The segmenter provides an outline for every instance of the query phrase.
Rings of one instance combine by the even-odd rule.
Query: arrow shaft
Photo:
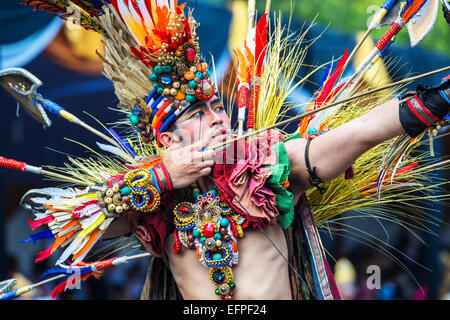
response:
[[[337,102],[332,103],[314,110],[298,115],[286,120],[276,123],[265,128],[260,129],[235,138],[231,139],[219,144],[216,144],[208,149],[215,150],[224,146],[242,139],[245,139],[252,136],[277,127],[284,126],[294,121],[300,120],[306,117],[316,113],[338,105],[349,102],[353,100],[385,90],[391,88],[404,84],[412,82],[425,77],[450,70],[450,66],[449,66],[432,71],[416,76],[407,78],[387,85],[382,87],[367,91],[347,98]]]

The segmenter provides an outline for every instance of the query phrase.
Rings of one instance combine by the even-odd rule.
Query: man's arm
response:
[[[309,150],[309,159],[311,167],[316,166],[316,175],[324,182],[329,181],[337,177],[350,167],[359,156],[374,146],[388,139],[392,138],[405,132],[400,122],[399,115],[399,101],[395,99],[375,108],[365,115],[353,120],[317,137],[311,142]],[[305,153],[306,139],[295,139],[286,142],[285,145],[291,164],[291,171],[290,182],[293,186],[296,193],[301,193],[312,187],[309,181],[310,176],[306,170],[305,157]]]

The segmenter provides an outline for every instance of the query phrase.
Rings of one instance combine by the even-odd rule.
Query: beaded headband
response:
[[[146,1],[125,1],[117,0],[111,2],[133,36],[140,46],[130,47],[131,51],[153,72],[148,76],[154,88],[145,99],[145,104],[141,102],[135,104],[129,117],[130,123],[140,131],[143,142],[148,143],[154,139],[158,140],[159,134],[164,131],[192,104],[198,101],[208,101],[214,96],[216,89],[211,80],[207,64],[201,54],[197,36],[195,30],[199,25],[191,15],[185,16],[183,12],[184,4],[179,6],[176,1],[171,1],[171,5],[156,5]]]

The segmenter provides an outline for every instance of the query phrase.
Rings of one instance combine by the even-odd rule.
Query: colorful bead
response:
[[[191,103],[192,103],[196,101],[196,97],[193,95],[186,95],[186,99],[185,97],[186,101],[187,101]]]
[[[163,70],[162,66],[158,65],[156,67],[155,65],[154,71],[157,75],[161,74],[163,71]]]
[[[158,79],[158,75],[154,73],[151,73],[149,77],[152,82],[156,82]]]
[[[126,186],[122,188],[121,191],[120,191],[123,196],[126,196],[130,194],[131,192],[131,191],[130,187]]]
[[[172,81],[170,77],[164,76],[165,77],[161,77],[161,81],[162,83],[167,85],[171,83]]]
[[[188,71],[184,74],[184,78],[187,80],[193,80],[195,76],[194,72],[190,71]]]
[[[222,237],[220,233],[215,233],[214,236],[215,241],[216,240],[220,240]]]
[[[186,54],[186,58],[188,62],[192,63],[194,60],[196,56],[196,53],[194,49],[191,48],[187,50]]]
[[[218,253],[217,253],[213,255],[213,260],[215,260],[216,261],[221,259],[222,257],[222,255]]]
[[[196,89],[197,88],[197,84],[194,80],[190,80],[192,81],[189,81],[189,85],[192,89]]]
[[[219,271],[215,272],[213,276],[213,280],[217,283],[222,283],[225,279],[225,273],[224,275],[223,271]]]
[[[195,78],[196,77],[200,79],[203,79],[203,73],[201,72],[196,72],[195,74]]]
[[[163,71],[164,73],[168,73],[172,72],[173,69],[171,65],[164,65],[163,67]]]
[[[129,118],[131,125],[136,126],[139,122],[139,117],[136,115],[132,113],[129,116]]]
[[[193,233],[192,233],[195,238],[199,238],[200,236],[200,231],[199,233],[198,229],[195,228],[193,231]]]
[[[214,233],[214,227],[211,223],[207,223],[207,225],[206,223],[203,229],[203,234],[208,238],[209,238],[213,237]]]
[[[229,223],[229,220],[226,218],[221,218],[220,221],[220,226],[225,228],[228,227]]]

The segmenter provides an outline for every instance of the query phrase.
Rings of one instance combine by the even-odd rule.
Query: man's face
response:
[[[211,146],[227,140],[231,138],[230,129],[231,127],[229,118],[225,111],[221,98],[215,97],[207,102],[199,102],[189,107],[187,111],[183,113],[179,119],[175,122],[176,126],[176,132],[177,136],[182,137],[182,145],[188,145],[194,143],[202,139],[206,139],[210,140],[209,145]]]

